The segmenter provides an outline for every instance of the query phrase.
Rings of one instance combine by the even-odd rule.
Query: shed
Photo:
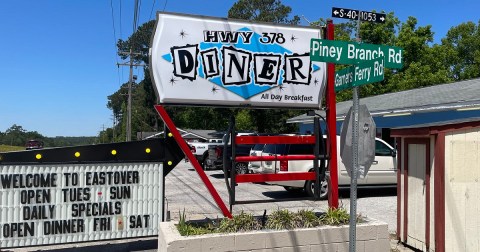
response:
[[[412,247],[425,251],[480,251],[480,179],[480,117],[476,117],[424,124],[392,129],[391,136],[396,138],[398,155],[397,192],[397,236],[400,241]]]

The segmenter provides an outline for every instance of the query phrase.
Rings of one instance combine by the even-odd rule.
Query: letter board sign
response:
[[[113,163],[91,164],[36,164],[0,165],[0,248],[20,247],[64,243],[104,240],[158,235],[158,226],[162,216],[162,208],[163,164],[158,163]]]
[[[266,23],[258,24],[244,21],[165,13],[158,13],[155,31],[151,44],[150,59],[151,74],[160,104],[239,106],[301,108],[319,108],[325,87],[326,73],[326,65],[322,62],[311,62],[310,55],[310,38],[320,38],[320,29],[316,28],[270,24]]]

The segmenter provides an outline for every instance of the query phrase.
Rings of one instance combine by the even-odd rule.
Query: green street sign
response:
[[[367,61],[363,61],[357,65],[346,68],[335,72],[335,92],[337,92],[349,88],[382,81],[384,78],[384,74],[385,62],[384,58],[380,57],[373,60]]]
[[[354,68],[355,67],[351,66],[343,69],[335,72],[335,92],[337,92],[353,87],[353,74]]]
[[[403,49],[398,47],[392,46],[379,45],[362,43],[341,41],[316,39],[311,39],[310,48],[310,57],[312,61],[316,61],[343,64],[356,64],[359,62],[372,60],[378,58],[378,57],[385,58],[385,68],[403,68]]]

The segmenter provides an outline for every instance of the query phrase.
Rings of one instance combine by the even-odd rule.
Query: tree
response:
[[[239,0],[229,9],[228,13],[228,17],[232,18],[255,21],[268,22],[288,24],[299,24],[300,18],[296,15],[291,19],[288,18],[291,12],[291,7],[283,5],[280,0]]]
[[[442,83],[449,82],[447,67],[443,63],[442,56],[444,51],[443,47],[429,45],[433,42],[433,32],[430,25],[422,27],[417,27],[417,19],[413,17],[409,17],[406,22],[402,23],[398,36],[397,41],[395,45],[403,48],[403,59],[404,65],[402,69],[398,70],[396,74],[390,74],[388,79],[384,83],[385,85],[382,93],[398,91],[434,85]]]
[[[449,57],[453,50],[447,50],[446,46],[438,45],[432,45],[434,34],[430,25],[417,27],[417,19],[413,17],[409,17],[406,21],[402,23],[395,17],[393,12],[387,14],[386,22],[382,24],[363,22],[360,31],[362,42],[374,44],[382,44],[386,45],[397,46],[403,49],[403,69],[385,69],[385,79],[381,82],[363,86],[360,90],[360,96],[364,97],[428,86],[437,84],[450,82],[452,79],[449,75],[448,63]],[[342,101],[351,99],[352,95],[352,90],[345,90],[337,94],[337,101]]]
[[[462,80],[480,77],[480,19],[477,25],[472,22],[467,22],[451,28],[447,33],[446,37],[442,41],[442,46],[444,46],[446,51],[446,57],[447,61],[443,62],[450,68],[450,77],[456,80]]]

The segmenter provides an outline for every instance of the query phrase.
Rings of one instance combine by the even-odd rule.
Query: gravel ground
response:
[[[207,218],[211,218],[222,217],[222,214],[200,178],[189,162],[181,162],[166,178],[166,193],[171,219],[178,220],[180,212],[185,211],[188,220],[197,220]],[[361,189],[358,191],[357,208],[357,213],[363,216],[379,220],[388,223],[390,233],[394,233],[396,229],[396,189],[387,189],[379,188],[377,189]],[[278,209],[286,209],[294,211],[301,209],[308,209],[321,212],[326,211],[328,205],[328,201],[321,201],[302,200],[296,201],[269,203],[262,203],[239,205],[233,205],[233,212],[235,214],[244,211],[258,215],[262,215],[265,209],[268,212]],[[237,200],[280,199],[284,198],[299,197],[303,196],[286,192],[282,186],[248,183],[237,185]],[[228,195],[223,174],[221,170],[214,170],[206,172],[212,183],[224,201],[228,209]],[[339,205],[350,211],[349,189],[340,191],[339,199]]]

